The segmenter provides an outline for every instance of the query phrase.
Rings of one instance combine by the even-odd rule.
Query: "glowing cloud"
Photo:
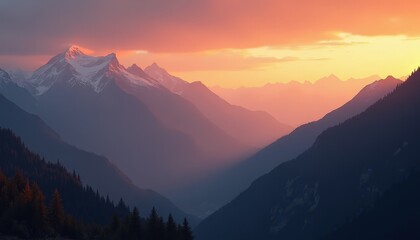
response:
[[[23,66],[33,68],[37,67],[33,59],[45,59],[72,44],[77,44],[93,50],[97,53],[116,52],[124,63],[140,63],[144,65],[155,61],[189,80],[203,80],[209,83],[233,86],[244,85],[259,85],[269,82],[309,79],[313,80],[332,72],[344,77],[365,75],[409,72],[418,64],[416,55],[419,44],[418,40],[404,41],[420,37],[419,1],[407,0],[396,2],[391,0],[340,1],[326,0],[311,1],[305,0],[263,0],[259,1],[245,0],[137,0],[89,0],[53,0],[23,1],[5,0],[0,2],[0,66]],[[7,59],[14,59],[14,64],[10,63]],[[17,56],[31,56],[26,58]]]

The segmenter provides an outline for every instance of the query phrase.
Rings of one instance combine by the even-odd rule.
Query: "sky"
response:
[[[261,86],[269,83],[295,81],[313,81],[327,75],[334,74],[343,79],[364,77],[376,74],[385,77],[390,74],[398,77],[405,76],[420,65],[420,13],[420,1],[410,0],[352,0],[320,0],[314,1],[300,0],[108,0],[0,0],[0,68],[33,70],[45,63],[52,56],[63,51],[70,45],[77,45],[89,50],[92,55],[102,55],[112,52],[116,53],[122,64],[128,66],[134,63],[144,67],[154,62],[188,81],[202,81],[210,86],[219,85],[224,87]]]

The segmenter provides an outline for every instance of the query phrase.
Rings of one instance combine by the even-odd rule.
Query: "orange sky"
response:
[[[200,80],[209,85],[219,85],[227,87],[258,86],[271,82],[279,82],[313,80],[333,73],[343,79],[368,76],[373,74],[402,76],[407,75],[420,64],[420,16],[418,12],[420,1],[408,0],[392,1],[367,0],[363,1],[301,0],[153,0],[124,0],[116,1],[110,0],[72,1],[58,0],[20,1],[6,0],[0,2],[0,67],[32,69],[42,64],[51,56],[74,44],[93,50],[95,54],[103,54],[111,51],[116,52],[124,65],[135,63],[144,66],[155,62],[189,81]]]

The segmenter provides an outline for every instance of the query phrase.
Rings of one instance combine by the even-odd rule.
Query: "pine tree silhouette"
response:
[[[56,232],[61,233],[65,218],[64,209],[62,204],[62,200],[59,191],[55,188],[52,198],[50,208],[50,218],[51,224]]]
[[[186,218],[185,217],[182,225],[181,239],[184,240],[192,240],[194,239],[192,233],[191,227],[190,227],[188,222]]]
[[[132,239],[141,239],[141,222],[139,212],[137,208],[138,207],[134,207],[130,217],[129,228],[129,232],[131,240]]]
[[[165,231],[166,233],[165,240],[177,240],[178,238],[177,226],[171,214],[169,214],[168,219],[166,223]]]

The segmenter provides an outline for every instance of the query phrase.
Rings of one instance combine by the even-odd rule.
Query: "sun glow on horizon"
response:
[[[321,40],[312,44],[286,47],[266,46],[256,48],[236,49],[225,49],[201,52],[183,53],[156,53],[145,51],[137,51],[122,57],[122,63],[130,65],[134,63],[144,67],[154,62],[158,63],[172,73],[183,78],[188,81],[201,81],[210,86],[219,86],[231,88],[261,86],[271,83],[297,81],[301,82],[308,81],[313,82],[323,77],[334,74],[343,80],[354,78],[363,78],[368,76],[377,75],[384,77],[391,75],[398,77],[405,76],[420,65],[420,38],[414,38],[403,35],[365,36],[343,32],[335,32],[335,40]]]

